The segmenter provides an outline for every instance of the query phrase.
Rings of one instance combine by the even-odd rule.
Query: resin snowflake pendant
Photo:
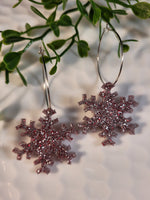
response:
[[[92,97],[88,100],[86,94],[83,95],[83,99],[79,102],[79,105],[84,104],[84,108],[85,112],[90,111],[93,113],[93,117],[89,118],[85,116],[83,119],[83,122],[79,124],[80,128],[82,129],[83,133],[88,133],[86,132],[96,130],[100,130],[99,136],[103,137],[106,139],[101,143],[104,145],[114,145],[115,143],[112,138],[117,136],[118,133],[124,134],[125,133],[134,134],[134,130],[138,125],[134,123],[131,123],[132,119],[131,117],[126,117],[125,118],[124,113],[132,113],[133,111],[133,107],[137,106],[138,104],[134,99],[133,95],[128,96],[128,100],[124,97],[118,96],[118,92],[111,93],[111,90],[114,86],[114,84],[108,82],[104,84],[103,84],[102,88],[105,89],[103,91],[99,93],[99,99],[98,97],[97,101],[95,96],[90,96]]]
[[[39,173],[43,172],[48,174],[50,172],[50,168],[49,167],[53,165],[55,161],[61,161],[59,162],[67,161],[68,164],[70,164],[72,159],[77,155],[73,152],[70,152],[71,147],[68,145],[64,144],[64,141],[67,140],[69,141],[72,140],[71,134],[77,132],[71,124],[69,128],[67,126],[63,125],[62,124],[60,129],[56,128],[57,122],[58,124],[58,119],[51,120],[51,116],[56,112],[50,108],[47,109],[43,110],[43,112],[45,116],[44,117],[39,119],[40,123],[40,128],[36,128],[35,126],[35,122],[33,121],[30,122],[30,125],[26,125],[26,120],[22,118],[21,124],[16,127],[17,131],[19,129],[21,129],[25,131],[20,134],[22,137],[27,136],[30,138],[30,142],[27,143],[24,141],[20,143],[21,149],[17,148],[17,147],[13,149],[13,152],[17,154],[17,159],[21,161],[23,154],[26,154],[26,158],[29,159],[32,157],[36,157],[37,158],[34,162],[35,165],[40,164],[41,166],[38,170],[37,168],[37,173]]]

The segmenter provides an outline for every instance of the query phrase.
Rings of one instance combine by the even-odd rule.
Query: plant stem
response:
[[[51,30],[51,28],[50,28],[46,30],[42,35],[32,39],[30,39],[34,42],[40,40],[42,40]]]
[[[48,25],[37,25],[39,26],[34,26],[23,32],[22,31],[20,35],[26,34],[27,33],[31,31],[32,30],[37,29],[46,28],[50,26]]]
[[[6,68],[5,73],[5,83],[8,84],[9,82],[9,72]]]
[[[27,0],[29,1],[36,4],[41,5],[43,5],[43,3],[32,0]]]
[[[23,53],[30,47],[33,42],[32,40],[29,42],[28,42],[24,49],[21,51]]]
[[[78,40],[80,40],[78,28],[77,28],[79,24],[82,19],[83,16],[81,14],[77,21],[74,27],[76,32],[76,37],[77,35]]]
[[[62,13],[64,14],[61,15],[67,14],[78,11],[78,8],[72,8],[74,9],[70,9]],[[90,4],[89,0],[88,2],[83,5],[85,8],[89,6]]]
[[[51,64],[52,63],[50,54],[49,53],[43,40],[43,38],[41,41],[45,51],[50,60]]]
[[[62,57],[71,47],[74,43],[75,39],[74,41],[74,37],[73,36],[72,40],[68,46],[59,56]]]

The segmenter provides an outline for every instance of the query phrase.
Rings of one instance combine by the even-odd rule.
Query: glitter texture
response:
[[[77,132],[72,124],[68,127],[62,124],[60,128],[55,127],[58,123],[58,119],[53,119],[52,121],[51,116],[56,112],[50,108],[43,110],[43,112],[45,116],[44,117],[39,119],[40,123],[40,128],[36,128],[35,126],[35,122],[31,121],[29,127],[26,123],[26,119],[22,119],[20,125],[16,126],[16,129],[22,129],[25,131],[19,134],[23,137],[27,136],[31,139],[29,143],[24,142],[24,141],[19,144],[22,148],[23,149],[20,149],[16,147],[12,151],[17,154],[17,159],[21,161],[23,154],[26,154],[26,158],[29,159],[32,157],[37,157],[37,158],[34,162],[35,165],[39,164],[42,166],[35,171],[39,174],[39,173],[43,172],[48,174],[50,171],[50,166],[52,166],[56,160],[61,162],[65,161],[69,164],[70,164],[72,159],[77,155],[73,152],[70,152],[71,147],[70,146],[63,143],[63,141],[67,140],[70,141],[72,140],[71,134],[73,134]]]
[[[134,130],[138,125],[134,123],[129,123],[133,120],[132,119],[131,117],[126,117],[125,118],[124,113],[132,113],[133,111],[133,107],[137,106],[138,104],[134,99],[133,95],[128,96],[128,100],[124,97],[118,96],[118,92],[111,93],[111,90],[114,86],[115,85],[109,82],[108,82],[102,85],[102,87],[104,90],[99,93],[99,99],[98,97],[97,101],[95,96],[91,96],[88,100],[86,94],[83,94],[83,98],[79,103],[79,105],[84,104],[84,110],[85,112],[90,111],[94,114],[91,118],[85,116],[83,119],[83,122],[79,123],[79,126],[84,134],[90,131],[95,131],[100,130],[99,136],[105,138],[105,140],[101,143],[105,146],[106,145],[114,145],[115,143],[112,138],[117,136],[118,133],[124,134],[125,133],[134,134]]]

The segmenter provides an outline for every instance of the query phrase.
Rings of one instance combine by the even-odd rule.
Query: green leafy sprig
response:
[[[150,3],[144,2],[139,2],[139,0],[132,1],[128,0],[126,2],[121,0],[106,0],[106,6],[93,0],[88,0],[84,5],[81,0],[76,0],[76,7],[71,9],[66,9],[67,4],[68,0],[27,0],[34,4],[30,7],[34,14],[43,19],[44,23],[40,25],[33,26],[28,23],[25,24],[25,30],[21,32],[14,30],[7,30],[1,31],[2,40],[0,42],[0,48],[1,52],[4,45],[10,45],[9,51],[3,56],[3,60],[0,64],[0,72],[5,70],[5,82],[9,84],[9,74],[14,72],[16,69],[25,86],[27,85],[27,81],[19,69],[19,63],[23,55],[33,43],[41,41],[44,49],[45,49],[46,55],[44,56],[45,62],[50,62],[55,61],[54,65],[49,72],[51,76],[56,73],[57,69],[57,64],[61,61],[61,57],[74,45],[78,46],[77,47],[78,53],[80,57],[84,57],[88,56],[90,48],[87,41],[80,39],[80,34],[78,26],[84,17],[87,21],[95,26],[99,23],[99,31],[101,34],[101,22],[109,24],[112,29],[115,29],[112,23],[112,19],[116,19],[119,24],[120,21],[118,15],[128,15],[127,9],[131,9],[133,12],[133,14],[142,19],[150,18]],[[67,28],[70,27],[74,30],[74,34],[66,39],[62,39],[60,35],[61,31],[61,27]],[[44,38],[49,34],[53,34],[59,39],[45,43]],[[21,50],[17,52],[13,50],[15,45],[24,41],[26,42],[25,46]],[[45,8],[43,9],[49,10],[49,16],[45,16],[36,6],[37,4]],[[126,40],[122,42],[124,43],[123,49],[125,53],[129,50],[129,46],[125,43],[137,40]],[[35,37],[32,37],[31,34],[33,30],[39,30],[43,30],[41,34]],[[74,23],[70,15],[75,12],[77,13],[77,17]],[[62,12],[59,18],[57,16],[57,12],[59,6]],[[12,7],[14,8],[18,6],[24,0],[20,0]],[[54,56],[50,57],[52,51]],[[118,49],[118,57],[119,55],[119,50],[120,46]],[[63,47],[63,51],[60,51],[62,48]],[[122,9],[119,9],[121,5]],[[41,57],[40,59],[41,63],[42,61]]]

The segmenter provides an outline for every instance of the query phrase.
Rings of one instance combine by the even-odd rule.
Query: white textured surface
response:
[[[42,109],[43,101],[43,94],[40,86],[41,78],[41,67],[38,61],[38,44],[24,56],[23,61],[20,67],[25,69],[21,70],[29,81],[29,86],[26,88],[22,86],[17,74],[12,77],[9,85],[4,85],[4,74],[0,74],[0,111],[2,115],[0,123],[0,200],[102,200],[150,200],[150,191],[149,187],[150,181],[150,121],[149,117],[150,109],[150,56],[150,39],[149,41],[150,32],[149,21],[136,21],[130,16],[128,20],[123,19],[122,23],[117,29],[123,38],[138,38],[139,42],[131,45],[131,51],[126,55],[125,59],[124,68],[116,88],[120,94],[126,96],[133,93],[140,105],[133,114],[133,118],[140,125],[136,132],[136,136],[126,135],[117,140],[117,145],[113,147],[109,146],[103,147],[100,143],[100,139],[96,134],[86,135],[78,138],[72,142],[73,149],[77,151],[78,155],[71,165],[59,164],[52,169],[52,173],[48,175],[42,174],[38,176],[35,172],[35,168],[31,161],[23,160],[19,162],[11,151],[16,143],[17,135],[15,125],[19,123],[20,118],[25,117],[29,120],[38,118]],[[98,38],[96,30],[91,26],[85,28],[85,20],[80,28],[81,34],[81,38],[87,40],[91,46],[90,57],[83,59],[77,57],[75,47],[65,55],[59,67],[58,73],[50,79],[50,87],[53,106],[56,110],[60,121],[80,120],[84,114],[82,108],[78,108],[77,102],[81,99],[82,93],[93,94],[97,94],[100,88],[101,84],[98,77],[94,59],[95,59]],[[15,10],[10,7],[17,1],[13,0],[1,0],[0,7],[0,30],[8,29],[15,29],[22,30],[26,21],[34,25],[39,24],[39,18],[32,14],[29,8],[30,4],[25,1]],[[113,69],[114,59],[113,54],[107,55],[107,66],[111,66],[109,69],[105,68],[107,75],[112,73]]]

